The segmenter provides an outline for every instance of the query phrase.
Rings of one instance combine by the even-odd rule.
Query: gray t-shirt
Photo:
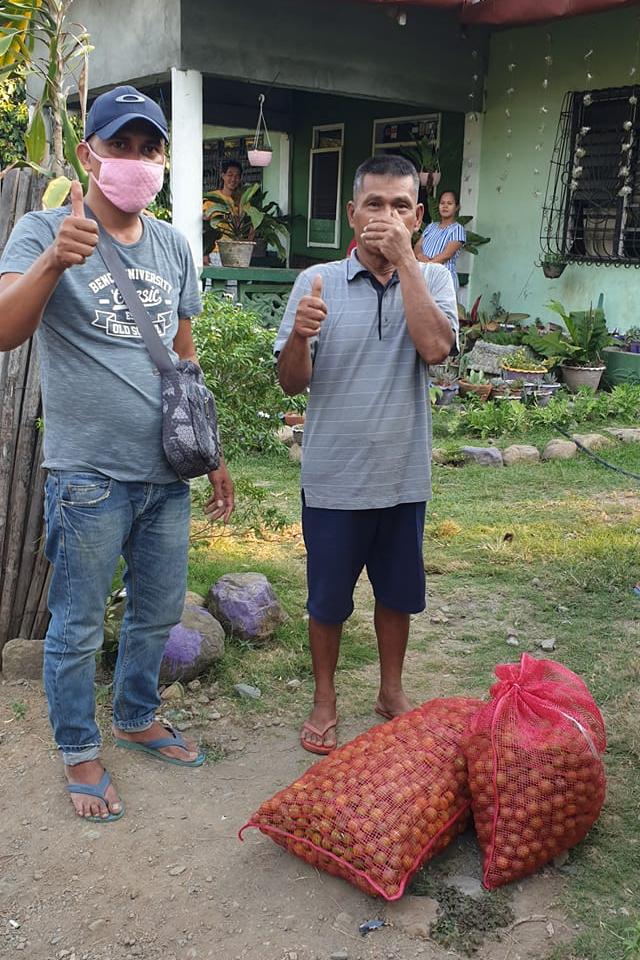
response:
[[[118,480],[166,483],[177,480],[164,455],[161,440],[160,378],[134,323],[98,251],[83,264],[65,270],[49,301],[36,334],[41,368],[44,420],[44,466],[51,469],[98,472]],[[201,313],[199,286],[194,263],[186,238],[168,224],[143,215],[143,234],[135,244],[114,243],[141,298],[166,346],[171,349],[180,320]],[[0,260],[0,273],[24,273],[52,242],[69,207],[54,210],[27,213],[18,221]]]
[[[312,340],[313,370],[304,434],[301,480],[307,506],[332,509],[372,509],[430,500],[431,421],[427,369],[408,333],[400,285],[396,274],[387,287],[375,286],[354,252],[349,259],[308,268],[297,278],[273,349],[280,352],[291,333],[299,300],[310,291],[314,276],[321,275],[328,312],[317,338]],[[456,299],[451,273],[439,264],[427,264],[422,267],[427,288],[457,334],[458,324]]]

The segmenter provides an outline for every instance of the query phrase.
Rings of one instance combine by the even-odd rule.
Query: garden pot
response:
[[[270,165],[273,155],[271,150],[261,150],[255,149],[253,150],[248,150],[247,155],[250,165],[254,167],[266,167]]]
[[[528,383],[536,384],[541,383],[545,375],[545,371],[540,371],[522,370],[514,368],[510,368],[502,367],[502,373],[503,377],[506,381],[521,380]]]
[[[305,420],[305,415],[294,412],[286,412],[283,417],[284,424],[293,427],[299,425],[304,424]]]
[[[263,237],[259,237],[254,241],[255,247],[254,245],[253,257],[254,259],[259,258],[265,258],[267,251],[267,246],[266,241]]]
[[[458,385],[444,386],[437,384],[434,385],[442,392],[437,395],[435,400],[436,406],[443,406],[451,404],[451,403],[458,394]]]
[[[460,396],[464,396],[470,393],[473,393],[479,397],[482,401],[486,401],[491,393],[492,389],[492,384],[478,384],[470,383],[461,379],[459,382],[459,390]]]
[[[590,387],[595,391],[598,387],[603,373],[605,369],[605,365],[591,366],[574,366],[562,364],[563,379],[568,389],[572,392],[577,392],[580,386],[586,385]]]
[[[640,353],[633,353],[613,348],[605,348],[603,352],[603,358],[605,365],[605,371],[604,378],[607,385],[613,387],[624,383],[635,384],[640,384]]]
[[[566,266],[566,263],[544,262],[543,261],[542,266],[543,273],[546,278],[553,279],[559,278],[562,274]]]
[[[226,267],[249,267],[255,244],[250,241],[244,241],[222,240],[218,240],[218,247],[221,259],[222,265]]]
[[[492,399],[503,399],[520,400],[522,397],[522,390],[517,388],[513,389],[509,389],[506,387],[496,387],[494,386],[492,390]]]
[[[439,184],[442,175],[440,171],[427,171],[423,170],[419,172],[419,180],[422,187],[427,188],[435,188]]]
[[[629,343],[628,348],[629,352],[633,354],[640,354],[640,340],[634,340]]]

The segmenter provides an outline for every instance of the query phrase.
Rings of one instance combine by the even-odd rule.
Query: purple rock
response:
[[[218,580],[210,589],[207,600],[207,607],[224,628],[225,632],[246,640],[265,640],[271,637],[275,631],[287,618],[268,580],[263,574],[256,573],[227,574]]]
[[[208,671],[224,651],[224,630],[218,621],[205,609],[192,603],[186,602],[184,607],[182,619],[171,631],[165,647],[160,670],[160,683],[170,683],[176,680],[188,682]]]

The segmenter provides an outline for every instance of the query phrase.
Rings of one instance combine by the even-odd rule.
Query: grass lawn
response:
[[[640,577],[640,483],[580,456],[576,459],[498,469],[474,467],[434,467],[434,490],[425,539],[425,559],[431,599],[429,613],[415,619],[407,666],[408,690],[415,699],[447,694],[486,694],[496,663],[518,659],[523,650],[537,651],[535,640],[555,638],[557,651],[550,655],[580,674],[587,682],[608,724],[608,801],[599,823],[572,857],[563,897],[569,916],[582,927],[573,944],[557,948],[553,960],[626,960],[640,956],[640,651],[640,600],[631,590]],[[257,684],[263,692],[262,700],[239,703],[239,710],[277,714],[296,721],[303,717],[311,688],[304,615],[304,554],[299,525],[299,467],[283,456],[238,459],[231,464],[235,479],[256,484],[267,494],[265,505],[276,508],[287,522],[283,529],[260,538],[228,534],[194,542],[190,565],[190,588],[204,593],[221,574],[234,570],[259,570],[268,576],[291,618],[274,643],[256,649],[230,641],[217,678],[229,696],[234,682]],[[338,679],[342,710],[364,715],[370,710],[375,683],[376,656],[368,586],[359,587],[356,612],[345,628]],[[606,459],[624,469],[640,473],[640,444],[616,444],[603,452]],[[286,687],[291,678],[304,681],[299,691]],[[505,644],[510,633],[518,636],[518,649]]]

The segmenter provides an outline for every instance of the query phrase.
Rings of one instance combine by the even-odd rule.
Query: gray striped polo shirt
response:
[[[314,276],[321,275],[328,312],[318,336],[311,341],[314,361],[304,433],[301,481],[307,506],[334,509],[365,509],[390,507],[402,503],[430,500],[431,421],[427,368],[408,334],[399,280],[395,273],[385,289],[371,277],[353,252],[349,259],[315,266],[302,272],[295,282],[273,349],[277,355],[292,331],[297,306],[301,298],[310,292]],[[432,296],[457,334],[458,324],[456,298],[450,272],[440,264],[422,264],[425,282]]]

